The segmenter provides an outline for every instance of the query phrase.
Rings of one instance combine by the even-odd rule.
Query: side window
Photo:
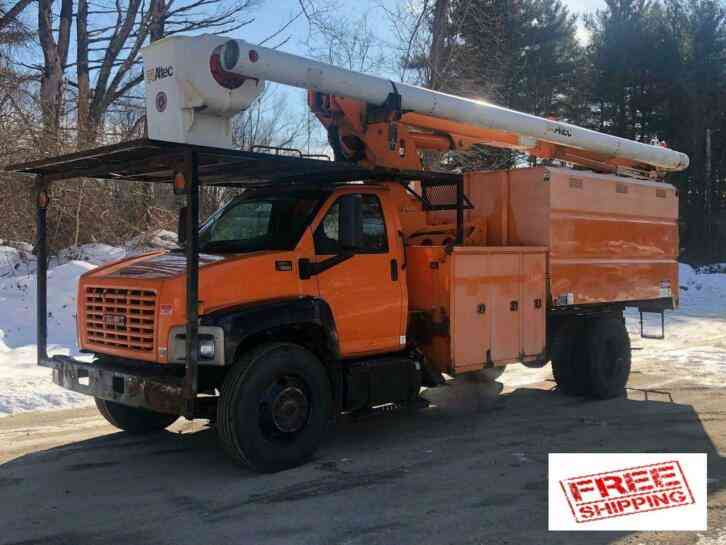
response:
[[[377,196],[368,194],[362,196],[362,235],[361,239],[363,251],[371,253],[384,253],[388,251],[386,231],[384,217],[380,201]]]
[[[386,253],[388,249],[386,227],[380,200],[376,195],[366,194],[359,194],[355,196],[361,200],[360,247],[356,249],[356,253]],[[316,251],[317,255],[334,255],[341,252],[340,244],[341,212],[340,200],[338,200],[330,208],[316,230],[314,237]]]
[[[336,201],[330,208],[315,232],[314,238],[316,253],[320,255],[334,255],[340,253],[340,202]]]
[[[272,202],[243,202],[233,208],[215,224],[211,232],[210,241],[215,242],[251,239],[268,235],[271,229]]]

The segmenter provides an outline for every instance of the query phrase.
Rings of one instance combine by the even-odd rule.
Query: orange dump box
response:
[[[450,253],[442,246],[409,246],[406,253],[412,265],[408,270],[410,310],[426,315],[434,334],[425,350],[441,370],[464,372],[490,365],[503,365],[514,361],[535,362],[545,359],[547,313],[581,312],[589,307],[627,306],[668,308],[677,305],[678,197],[673,185],[561,168],[537,167],[507,171],[471,173],[465,176],[465,192],[473,206],[466,213],[466,222],[486,224],[486,246],[454,247]],[[450,213],[433,212],[428,215],[431,223],[451,221]]]
[[[619,302],[635,302],[672,297],[677,304],[678,206],[677,190],[672,186],[661,182],[644,181],[560,168],[538,167],[504,172],[476,173],[466,176],[467,193],[474,207],[468,214],[485,218],[487,223],[487,245],[544,246],[548,248],[548,268],[549,292],[553,306]]]

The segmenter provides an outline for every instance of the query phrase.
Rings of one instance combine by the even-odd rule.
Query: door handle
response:
[[[355,255],[351,252],[343,252],[345,253],[338,254],[318,262],[313,262],[307,258],[303,258],[299,259],[298,264],[299,275],[300,279],[306,280],[327,270],[353,257]]]
[[[407,266],[406,243],[406,241],[405,236],[403,232],[399,230],[398,233],[401,240],[401,247],[403,255],[403,262],[401,268],[401,270],[405,270]]]
[[[398,279],[398,264],[396,259],[391,259],[390,263],[391,275],[391,280],[393,281],[397,281]]]

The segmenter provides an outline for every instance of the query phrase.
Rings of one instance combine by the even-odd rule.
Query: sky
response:
[[[257,0],[260,4],[249,14],[256,19],[233,36],[253,43],[259,43],[268,38],[277,31],[288,25],[279,35],[264,44],[269,47],[284,42],[280,47],[282,51],[309,57],[305,39],[308,34],[307,20],[301,13],[299,0]],[[392,8],[404,0],[337,0],[337,10],[353,21],[366,14],[375,35],[383,41],[392,41],[393,37],[384,8]],[[287,88],[278,88],[275,92],[284,94],[287,98],[286,114],[300,115],[307,111],[306,99],[304,91]],[[563,0],[572,13],[580,14],[592,12],[604,6],[605,0]],[[582,42],[586,42],[589,36],[581,24],[578,31],[578,39]],[[388,76],[397,79],[396,74],[388,74]],[[317,0],[321,3],[327,0]],[[311,145],[309,139],[307,146]],[[383,76],[387,74],[375,74]]]
[[[255,19],[251,22],[230,36],[238,38],[257,44],[268,39],[264,44],[269,47],[278,46],[282,51],[309,57],[309,51],[305,40],[308,35],[308,22],[301,12],[299,0],[253,0],[257,5],[244,15]],[[393,43],[395,39],[390,24],[386,9],[390,10],[404,2],[419,2],[423,0],[306,0],[320,5],[334,6],[335,10],[330,17],[342,17],[355,21],[365,14],[374,35],[380,39],[385,54],[385,42]],[[287,88],[277,88],[275,94],[284,94],[287,98],[286,114],[298,116],[308,111],[304,91]],[[591,12],[604,6],[606,0],[563,0],[572,13],[580,14]],[[581,25],[577,35],[581,42],[587,42],[587,33]],[[30,25],[37,16],[32,9],[24,15]],[[401,75],[396,73],[377,73],[377,75],[398,80]],[[19,59],[24,62],[35,62],[37,55],[35,51],[35,58]],[[29,51],[26,55],[34,55]],[[70,40],[76,40],[73,35]]]
[[[259,43],[300,14],[299,0],[257,0],[261,3],[253,12],[254,22],[238,32],[236,37],[255,43]],[[367,13],[370,20],[376,22],[381,21],[374,31],[384,39],[390,36],[383,7],[391,7],[397,4],[397,0],[338,0],[340,11],[353,19]],[[281,49],[291,53],[305,54],[304,38],[307,30],[307,25],[304,17],[299,16],[278,38],[290,37],[289,41]],[[606,5],[604,0],[563,0],[571,12],[579,14],[591,12]]]

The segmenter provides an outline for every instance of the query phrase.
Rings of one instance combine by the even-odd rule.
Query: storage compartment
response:
[[[407,403],[417,397],[421,386],[420,373],[413,360],[403,357],[382,357],[351,362],[344,367],[344,410],[348,411],[361,409],[389,403]]]
[[[668,184],[563,168],[537,167],[506,171],[470,173],[465,176],[465,190],[474,208],[466,212],[467,221],[479,216],[487,223],[487,246],[546,246],[549,250],[548,270],[552,305],[557,306],[666,299],[672,298],[677,304],[678,200],[676,189]]]
[[[413,327],[426,329],[420,336],[427,358],[438,370],[456,373],[478,370],[487,364],[501,365],[521,361],[534,361],[543,357],[545,346],[545,283],[546,249],[539,247],[455,247],[450,255],[442,247],[407,247],[408,260],[409,306],[416,317],[411,320]]]

